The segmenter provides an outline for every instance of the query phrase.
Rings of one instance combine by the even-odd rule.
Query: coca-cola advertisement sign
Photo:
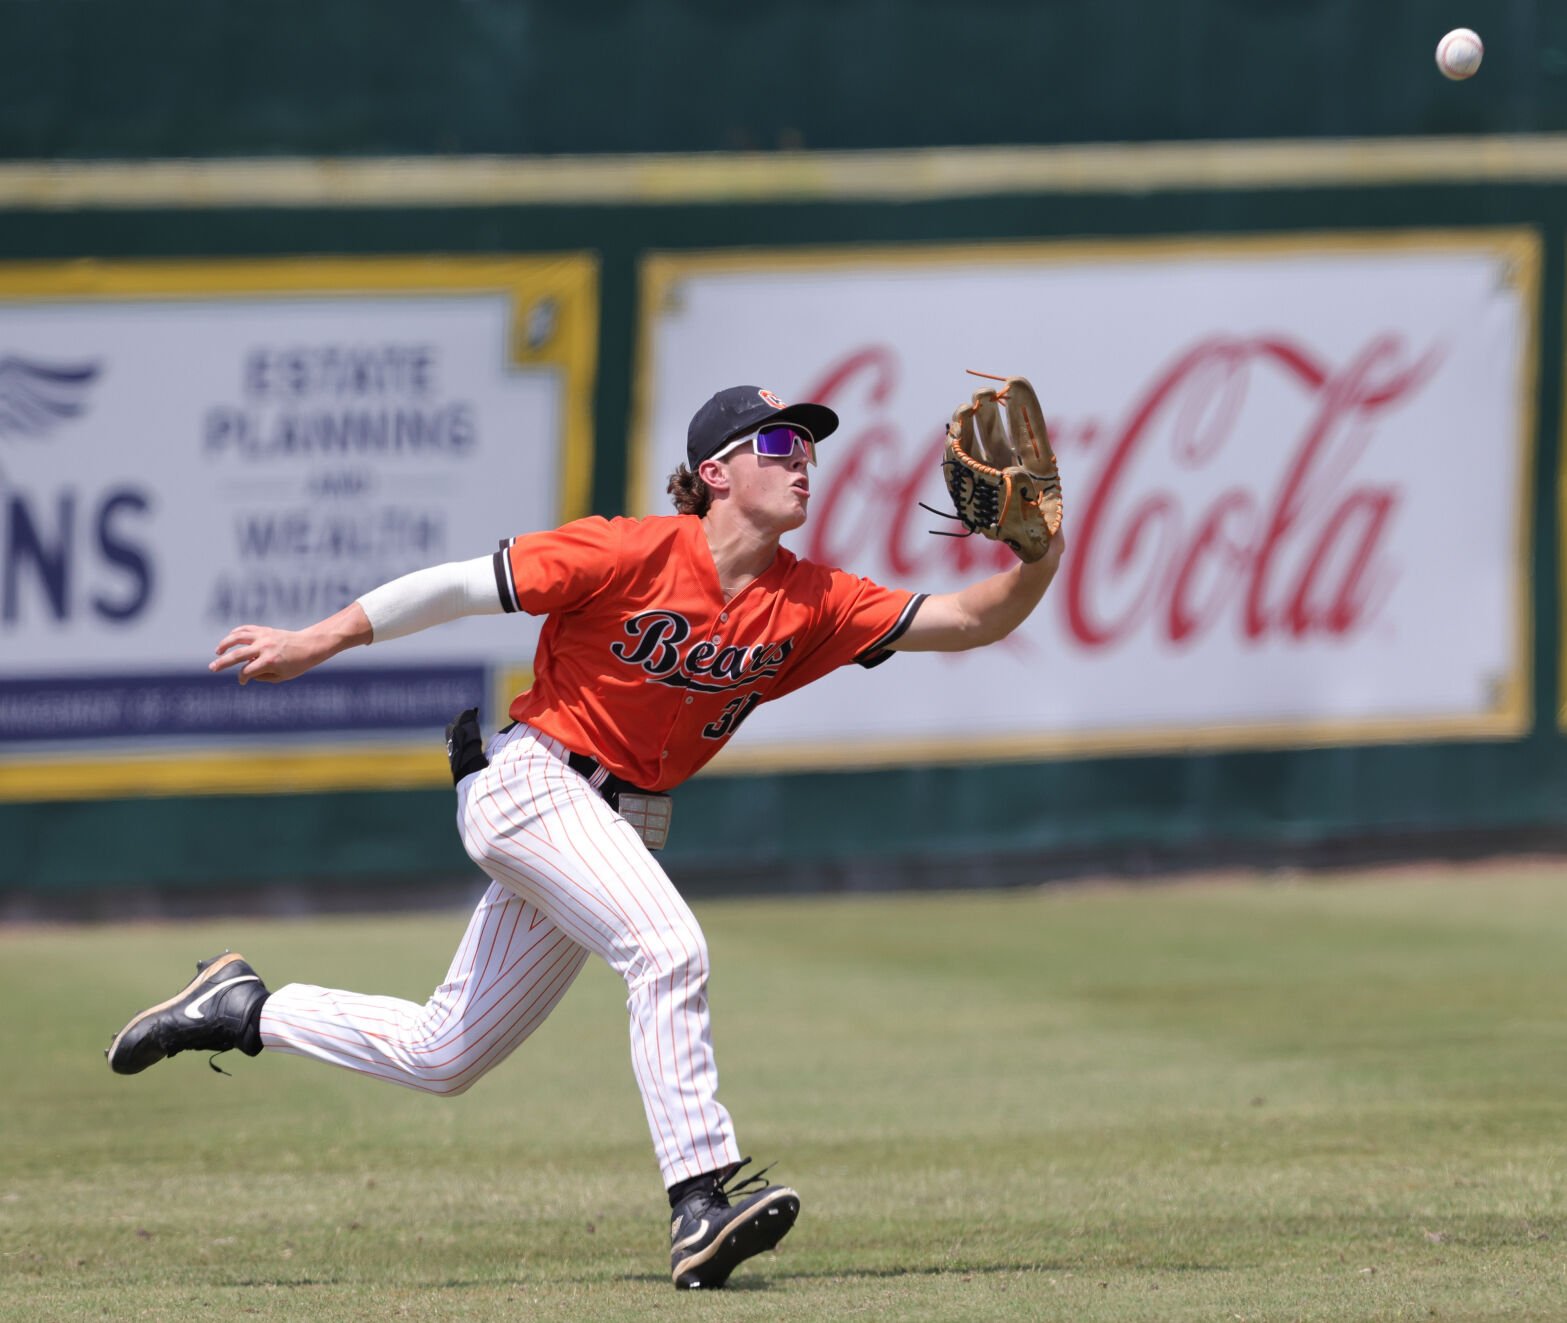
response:
[[[950,508],[939,469],[947,418],[982,382],[964,369],[1029,376],[1043,399],[1064,482],[1066,554],[1053,588],[1032,618],[1004,643],[966,654],[906,654],[868,673],[853,667],[755,714],[719,766],[828,766],[888,761],[1519,734],[1526,717],[1523,493],[1529,449],[1538,247],[1526,234],[1491,232],[840,253],[657,257],[645,269],[644,402],[635,440],[636,505],[665,509],[664,481],[681,459],[688,417],[715,389],[744,382],[834,407],[842,426],[821,448],[807,524],[788,541],[795,553],[921,592],[948,593],[1015,563],[1011,552],[921,507]]]

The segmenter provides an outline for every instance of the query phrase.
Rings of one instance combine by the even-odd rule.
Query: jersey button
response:
[[[662,758],[666,759],[670,756],[668,750],[664,750],[661,755]]]
[[[727,622],[728,618],[727,612],[722,612],[719,617],[720,622]]]
[[[722,643],[721,636],[715,635],[710,640],[712,644],[717,645]]]
[[[693,697],[687,695],[684,701],[686,705],[691,705],[694,701]]]

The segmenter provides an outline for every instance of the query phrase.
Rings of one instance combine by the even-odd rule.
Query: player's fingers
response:
[[[279,682],[284,678],[278,666],[278,658],[258,652],[248,664],[243,667],[239,674],[240,683],[256,680],[273,683]]]
[[[216,646],[215,652],[220,653],[237,644],[253,641],[260,627],[250,624],[245,624],[231,628]]]
[[[224,637],[215,648],[215,654],[218,660],[209,664],[209,669],[218,670],[239,660],[246,659],[245,654],[236,650],[250,647],[256,643],[256,639],[253,627],[243,626],[237,628]]]
[[[250,663],[268,651],[266,641],[252,637],[247,637],[235,641],[213,661],[209,665],[209,669],[218,670],[235,665]]]

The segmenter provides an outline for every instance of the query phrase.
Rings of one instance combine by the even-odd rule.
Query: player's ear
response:
[[[697,470],[697,475],[712,492],[727,492],[731,485],[727,468],[720,460],[708,459],[700,463]]]

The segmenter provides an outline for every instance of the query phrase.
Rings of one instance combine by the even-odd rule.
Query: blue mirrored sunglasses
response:
[[[797,445],[801,446],[809,464],[816,465],[815,441],[810,432],[796,424],[778,424],[764,427],[754,433],[735,439],[714,455],[714,459],[724,459],[744,445],[750,443],[759,456],[786,459],[792,456]]]

